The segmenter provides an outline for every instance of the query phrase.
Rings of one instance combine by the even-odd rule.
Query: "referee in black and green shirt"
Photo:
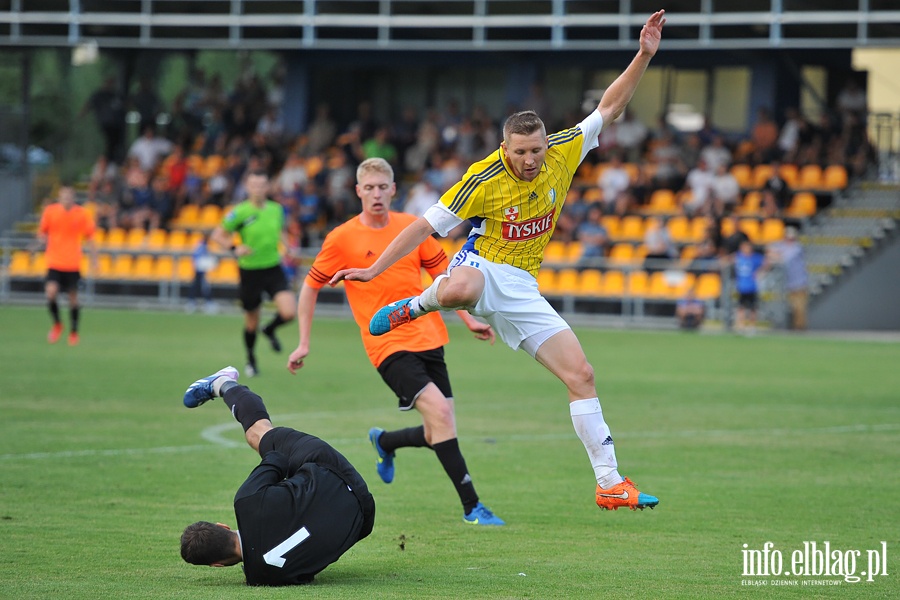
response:
[[[256,338],[260,320],[260,308],[264,292],[275,302],[276,314],[262,330],[275,352],[281,352],[281,345],[275,334],[276,329],[295,318],[296,302],[281,265],[280,243],[289,246],[285,230],[285,218],[282,206],[268,198],[269,180],[265,171],[252,171],[244,178],[248,198],[233,207],[210,237],[224,248],[228,248],[237,257],[240,275],[239,295],[245,317],[243,336],[247,357],[245,375],[252,377],[260,373],[255,353]],[[232,241],[234,232],[240,236],[240,243],[234,245]]]

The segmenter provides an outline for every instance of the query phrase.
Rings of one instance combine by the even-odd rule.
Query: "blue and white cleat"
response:
[[[384,483],[388,484],[392,482],[394,477],[394,466],[393,461],[395,456],[394,452],[388,453],[383,450],[378,441],[384,432],[383,428],[374,427],[370,429],[368,436],[370,441],[378,456],[376,463],[377,472]]]
[[[213,387],[215,381],[221,377],[226,377],[236,382],[239,376],[238,370],[232,366],[228,366],[209,376],[200,379],[191,384],[184,394],[183,401],[185,406],[189,408],[195,408],[216,397]]]
[[[408,323],[419,316],[411,309],[410,304],[415,297],[408,297],[408,298],[390,303],[377,311],[370,321],[369,328],[370,335],[377,336],[383,335],[404,324]]]
[[[487,526],[500,526],[505,525],[504,521],[492,513],[490,509],[479,502],[471,512],[463,517],[464,521],[469,524]]]

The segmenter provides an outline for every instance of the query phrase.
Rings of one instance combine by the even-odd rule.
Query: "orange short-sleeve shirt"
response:
[[[84,241],[92,238],[95,230],[94,222],[87,210],[77,204],[72,206],[67,210],[61,203],[53,203],[46,207],[42,215],[39,226],[39,232],[47,236],[47,244],[45,254],[48,268],[61,271],[75,272],[80,270],[82,254],[82,245]]]
[[[368,328],[371,318],[377,310],[391,302],[419,294],[423,291],[421,268],[434,277],[447,269],[448,259],[441,246],[434,238],[429,237],[415,250],[398,261],[371,282],[344,281],[345,292],[355,320],[360,328],[363,344],[371,362],[377,367],[385,358],[399,351],[421,351],[434,349],[444,345],[450,340],[442,317],[436,312],[427,314],[385,335],[376,337],[369,334]],[[399,233],[417,218],[404,213],[390,212],[388,225],[378,230],[367,226],[356,217],[336,228],[326,236],[322,247],[305,279],[305,284],[315,289],[321,289],[338,270],[353,267],[365,268],[372,265]]]

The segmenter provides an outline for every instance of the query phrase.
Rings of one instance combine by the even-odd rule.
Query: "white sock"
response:
[[[449,277],[445,274],[441,274],[436,277],[432,283],[424,290],[420,296],[412,300],[410,306],[411,310],[417,314],[422,314],[442,310],[443,307],[438,303],[437,296],[437,291],[440,283],[444,278]]]
[[[574,427],[588,454],[598,484],[602,488],[607,489],[616,485],[624,480],[618,472],[614,445],[608,425],[604,421],[598,397],[570,402],[570,412]]]
[[[224,375],[221,375],[214,380],[212,387],[214,395],[218,397],[222,397],[221,390],[221,386],[228,381],[234,381],[233,379]]]

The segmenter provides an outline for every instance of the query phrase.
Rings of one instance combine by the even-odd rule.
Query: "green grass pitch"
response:
[[[297,338],[294,324],[280,330],[286,353],[276,356],[260,338],[260,377],[245,381],[264,398],[275,422],[318,434],[342,451],[366,478],[378,504],[375,531],[304,588],[255,590],[244,586],[241,570],[197,567],[181,562],[177,542],[184,525],[202,519],[234,524],[232,494],[258,461],[220,401],[187,411],[180,398],[188,383],[227,364],[243,367],[239,316],[84,309],[80,347],[45,343],[49,320],[44,308],[4,306],[0,308],[0,534],[0,598],[30,599],[427,598],[692,598],[759,597],[900,598],[900,477],[900,343],[768,334],[750,339],[733,336],[576,328],[596,372],[604,414],[614,433],[621,472],[662,501],[656,510],[603,512],[594,505],[592,471],[570,422],[563,385],[523,353],[478,342],[452,317],[447,359],[454,387],[461,446],[482,500],[509,524],[501,529],[465,526],[455,493],[432,453],[423,449],[400,450],[394,484],[379,481],[365,433],[374,425],[390,428],[418,425],[418,415],[397,412],[395,399],[367,361],[352,321],[322,318],[314,324],[313,350],[302,373],[292,378],[283,366]],[[867,552],[886,543],[887,574],[850,584],[841,577],[745,577],[745,550],[760,550],[771,541],[789,569],[792,553],[810,541],[845,552],[861,551],[856,573],[866,569]]]

